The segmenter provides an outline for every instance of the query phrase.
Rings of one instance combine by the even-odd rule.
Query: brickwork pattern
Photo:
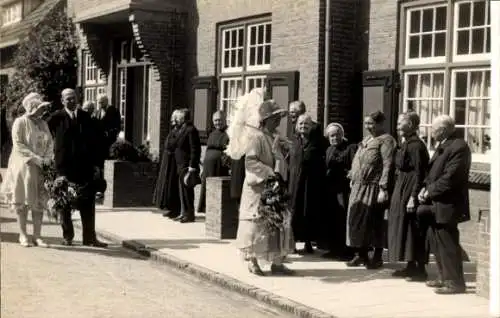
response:
[[[212,177],[207,179],[206,189],[207,187],[206,199],[206,209],[205,230],[207,236],[220,239],[235,239],[238,225],[238,207],[235,200],[230,197],[230,177]]]
[[[395,69],[396,55],[397,31],[398,1],[390,0],[370,0],[370,10],[369,57],[369,70]]]
[[[481,210],[481,216],[479,224],[478,222],[477,243],[477,264],[476,287],[476,294],[485,298],[489,298],[489,285],[490,277],[489,273],[490,269],[490,225],[489,210]]]
[[[136,163],[121,161],[115,161],[109,160],[105,162],[104,172],[104,176],[107,183],[107,188],[104,197],[104,206],[112,208],[119,207],[143,207],[152,206],[152,196],[158,172],[158,164],[149,162]]]
[[[488,209],[490,200],[489,195],[489,191],[475,190],[469,190],[470,206],[471,220],[463,223],[459,225],[460,233],[460,239],[462,247],[465,251],[471,260],[475,262],[478,261],[478,252],[481,247],[477,242],[478,231],[479,213],[480,210]]]

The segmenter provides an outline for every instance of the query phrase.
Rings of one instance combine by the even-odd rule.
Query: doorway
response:
[[[150,65],[127,65],[118,67],[118,100],[120,107],[120,112],[122,116],[122,128],[126,140],[130,142],[135,146],[145,144],[149,138],[148,134],[149,112],[149,89]]]

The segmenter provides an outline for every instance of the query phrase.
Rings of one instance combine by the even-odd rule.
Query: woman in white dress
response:
[[[37,93],[30,93],[23,99],[22,103],[25,113],[14,121],[12,128],[12,134],[13,148],[10,156],[6,173],[0,190],[12,210],[17,213],[19,232],[19,243],[25,247],[31,246],[26,232],[28,211],[32,212],[33,228],[33,245],[43,247],[49,247],[41,238],[41,230],[43,218],[43,212],[45,211],[48,197],[43,186],[42,165],[53,159],[53,140],[47,124],[42,118],[45,112],[49,109],[50,103],[44,102],[41,95]]]
[[[264,186],[264,181],[279,172],[282,177],[286,175],[283,153],[283,139],[276,132],[282,118],[286,115],[286,111],[282,109],[272,100],[263,101],[264,91],[260,89],[255,89],[240,98],[235,105],[235,111],[228,130],[230,141],[226,152],[232,159],[237,160],[245,155],[245,179],[242,191],[239,212],[239,224],[236,243],[244,258],[248,263],[248,268],[251,273],[261,276],[265,275],[260,266],[259,261],[271,262],[271,274],[290,275],[294,272],[283,265],[283,260],[294,248],[293,238],[291,233],[291,216],[287,210],[283,230],[272,233],[260,223],[254,222],[258,215],[258,208]]]

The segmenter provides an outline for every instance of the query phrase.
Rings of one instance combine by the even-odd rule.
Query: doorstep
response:
[[[96,220],[97,231],[106,238],[121,242],[126,246],[149,256],[156,261],[177,267],[239,292],[249,295],[303,317],[482,317],[488,317],[488,300],[474,295],[474,284],[468,284],[471,289],[469,294],[446,296],[435,295],[432,290],[421,283],[409,283],[403,280],[391,278],[390,274],[394,267],[373,271],[357,268],[347,268],[344,263],[326,260],[316,255],[310,256],[302,256],[290,255],[289,267],[298,273],[293,277],[258,277],[248,273],[246,266],[241,260],[232,240],[219,240],[205,237],[204,216],[198,216],[198,222],[182,224],[143,209],[120,210],[98,209]],[[467,264],[466,268],[472,268],[474,264]],[[474,272],[467,275],[474,276]]]

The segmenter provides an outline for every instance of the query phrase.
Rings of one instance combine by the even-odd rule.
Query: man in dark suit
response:
[[[94,116],[98,123],[100,127],[101,132],[103,135],[103,143],[104,159],[107,159],[109,156],[109,150],[111,146],[116,140],[121,129],[121,116],[119,111],[115,106],[109,105],[109,101],[107,95],[99,95],[97,99],[97,108]]]
[[[175,219],[183,223],[195,222],[194,205],[194,185],[185,183],[186,176],[189,178],[199,176],[200,170],[201,148],[201,144],[198,130],[196,128],[191,121],[189,109],[181,109],[177,119],[179,122],[179,128],[175,153],[175,157],[179,178],[179,185],[181,204],[181,215]]]
[[[462,250],[459,240],[458,224],[470,220],[468,185],[468,179],[471,162],[471,152],[466,142],[462,139],[455,136],[455,122],[450,116],[442,115],[434,119],[432,126],[432,135],[439,144],[430,162],[428,174],[425,180],[425,185],[419,194],[419,200],[421,204],[416,212],[421,215],[432,215],[432,220],[429,232],[429,237],[436,260],[439,273],[438,279],[426,282],[427,286],[436,288],[435,293],[440,294],[451,294],[464,293],[466,289],[463,268]]]
[[[83,245],[98,247],[105,247],[108,245],[97,240],[95,230],[95,192],[93,189],[94,182],[98,177],[100,173],[98,165],[98,157],[94,147],[96,140],[91,118],[88,113],[77,108],[75,91],[72,89],[65,89],[61,94],[61,100],[64,108],[53,113],[48,120],[48,123],[54,138],[55,168],[59,176],[64,176],[71,182],[85,188],[90,194],[82,197],[78,203],[78,207],[81,217],[83,232]],[[71,215],[71,211],[66,211],[62,218],[62,226],[64,239],[63,244],[68,246],[72,245],[74,234],[74,230]]]

